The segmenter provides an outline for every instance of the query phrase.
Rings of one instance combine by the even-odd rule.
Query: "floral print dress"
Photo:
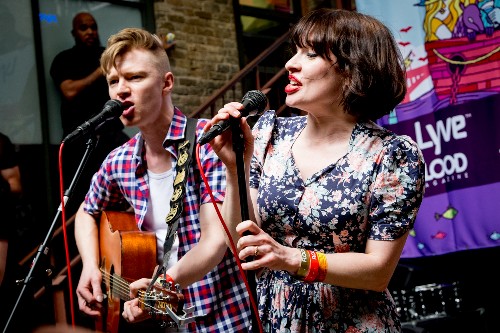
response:
[[[255,147],[251,166],[250,187],[258,189],[258,210],[262,223],[262,228],[277,241],[286,246],[309,249],[326,253],[355,252],[365,252],[366,240],[395,240],[412,228],[424,193],[425,166],[421,152],[415,142],[405,136],[398,136],[370,121],[357,123],[352,132],[347,154],[331,165],[319,171],[306,180],[301,178],[292,153],[292,147],[299,134],[306,124],[307,117],[277,117],[274,111],[267,111],[254,126]],[[323,283],[305,283],[294,278],[286,272],[264,269],[257,280],[257,288],[259,315],[265,332],[357,332],[400,332],[401,326],[394,302],[388,290],[382,292],[345,288]]]

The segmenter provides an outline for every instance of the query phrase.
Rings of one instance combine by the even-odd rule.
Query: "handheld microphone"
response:
[[[118,118],[123,112],[123,105],[120,101],[116,100],[108,100],[105,104],[101,112],[95,116],[88,120],[78,127],[71,133],[64,138],[63,142],[68,142],[85,135],[90,132],[94,130],[105,123],[114,118]]]
[[[267,98],[265,94],[258,90],[251,90],[246,93],[243,97],[241,103],[244,107],[240,112],[242,117],[247,117],[252,111],[256,111],[253,115],[262,114],[267,104]],[[221,134],[230,127],[230,121],[229,119],[223,120],[214,125],[214,126],[199,139],[198,143],[201,145],[207,143],[217,136]]]

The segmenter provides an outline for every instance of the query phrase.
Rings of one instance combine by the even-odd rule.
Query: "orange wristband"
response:
[[[317,277],[315,281],[322,282],[325,280],[328,266],[327,259],[325,254],[320,252],[317,252],[318,261],[319,265],[318,273]]]

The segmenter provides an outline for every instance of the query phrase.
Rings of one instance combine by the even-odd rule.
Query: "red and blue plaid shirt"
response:
[[[143,138],[139,132],[125,144],[113,150],[106,158],[98,172],[94,176],[85,200],[84,211],[95,216],[106,210],[124,210],[131,206],[134,208],[135,216],[139,229],[142,225],[146,213],[149,194],[148,179]],[[191,285],[183,291],[187,305],[194,305],[196,316],[206,314],[194,323],[189,324],[189,330],[199,332],[245,332],[251,329],[251,313],[248,293],[233,255],[228,249],[221,263],[210,272],[201,280]],[[186,188],[183,213],[179,221],[178,232],[179,243],[178,258],[180,258],[198,242],[200,236],[199,209],[201,204],[210,203],[211,198],[201,177],[197,162],[193,161],[190,167]],[[208,144],[199,147],[199,155],[203,170],[207,178],[214,196],[218,202],[222,202],[225,194],[225,167]],[[164,142],[165,149],[171,153],[173,171],[177,161],[176,142],[185,138],[186,116],[176,107],[173,119]],[[203,128],[208,120],[199,118],[196,131],[197,139],[203,134]]]

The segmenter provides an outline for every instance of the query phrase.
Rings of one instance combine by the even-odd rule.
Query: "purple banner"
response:
[[[426,164],[426,198],[445,192],[500,182],[500,139],[497,134],[500,121],[500,113],[491,106],[500,106],[500,93],[491,96],[457,105],[453,105],[437,111],[409,120],[392,125],[384,126],[399,134],[406,134],[410,136],[417,142],[423,153]]]
[[[458,251],[500,246],[500,218],[497,210],[500,204],[500,110],[500,23],[494,14],[500,10],[497,3],[485,7],[486,2],[464,4],[459,10],[449,2],[433,1],[410,1],[388,0],[383,2],[356,0],[357,11],[374,16],[383,21],[392,30],[404,59],[406,69],[408,92],[403,102],[389,115],[380,120],[379,124],[397,133],[411,136],[422,150],[426,164],[426,192],[413,229],[403,251],[402,258],[439,255]],[[474,25],[468,25],[471,18],[475,18]],[[491,25],[494,20],[499,24]]]
[[[500,139],[497,128],[500,121],[500,114],[492,105],[500,105],[500,94],[497,94],[457,105],[451,105],[431,113],[426,113],[413,119],[385,126],[397,133],[410,135],[419,145],[422,150],[426,164],[426,193],[415,224],[402,254],[403,258],[435,255],[470,249],[491,247],[500,245],[500,221],[497,208],[500,203]]]

